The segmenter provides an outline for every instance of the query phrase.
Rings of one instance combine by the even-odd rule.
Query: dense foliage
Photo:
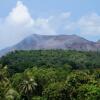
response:
[[[83,52],[75,51],[55,50],[46,50],[42,51],[41,50],[37,51],[17,51],[10,53],[5,56],[1,58],[0,63],[2,63],[2,65],[0,65],[0,100],[100,100],[100,53],[96,52]]]
[[[8,65],[8,69],[10,73],[10,74],[19,73],[17,72],[22,72],[26,69],[28,68],[32,68],[33,66],[40,67],[45,67],[49,68],[50,67],[57,68],[66,67],[68,65],[72,67],[72,69],[85,69],[89,68],[87,69],[96,68],[100,68],[100,52],[90,52],[74,51],[58,50],[34,50],[30,51],[15,51],[8,54],[0,59],[0,63],[4,65],[2,66]]]

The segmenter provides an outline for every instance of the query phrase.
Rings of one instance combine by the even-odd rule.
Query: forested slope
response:
[[[10,73],[23,72],[24,70],[28,68],[32,68],[33,66],[40,67],[45,67],[50,68],[48,67],[56,68],[54,67],[58,68],[65,67],[68,65],[73,69],[85,69],[100,68],[100,52],[89,52],[75,51],[59,50],[33,50],[29,51],[15,51],[10,53],[5,56],[4,56],[0,59],[0,63],[2,63],[4,65],[8,65],[8,70],[9,68]]]
[[[14,51],[1,58],[0,61],[1,65],[0,66],[0,100],[100,100],[100,53],[98,52],[86,52],[76,51],[56,50],[39,50],[37,51]]]

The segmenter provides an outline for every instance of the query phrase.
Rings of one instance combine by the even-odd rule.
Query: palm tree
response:
[[[35,78],[27,78],[23,80],[22,81],[19,85],[19,91],[20,91],[22,95],[26,96],[27,99],[30,100],[31,97],[37,85],[34,79]]]

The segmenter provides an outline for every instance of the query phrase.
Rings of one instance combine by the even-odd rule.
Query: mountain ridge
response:
[[[85,51],[100,51],[100,41],[98,42],[96,42],[90,41],[82,37],[75,35],[45,35],[33,34],[29,36],[24,39],[17,44],[11,47],[4,49],[0,51],[0,56],[2,56],[9,52],[16,50],[34,50],[45,49],[49,50],[47,49],[61,49],[70,50]]]

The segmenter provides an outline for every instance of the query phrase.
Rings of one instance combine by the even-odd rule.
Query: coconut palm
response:
[[[30,100],[31,97],[37,85],[34,79],[34,78],[31,77],[30,79],[29,77],[23,80],[22,81],[19,85],[19,91],[20,91],[22,95],[26,96],[27,99]]]

